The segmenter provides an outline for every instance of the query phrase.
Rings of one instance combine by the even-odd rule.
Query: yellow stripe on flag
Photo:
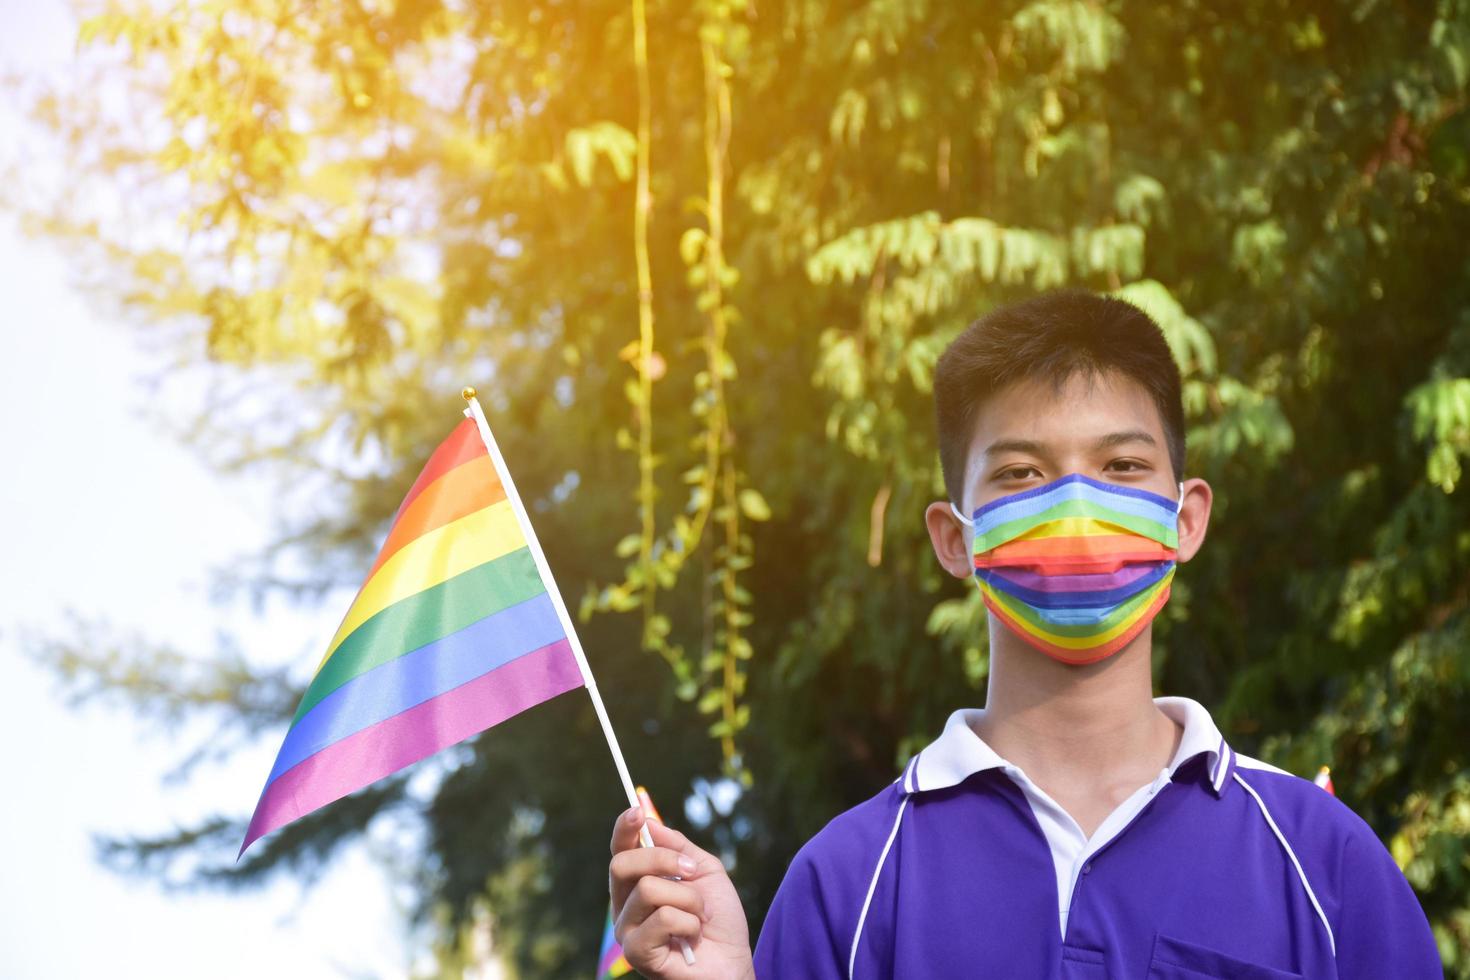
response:
[[[430,531],[404,546],[388,559],[364,585],[337,631],[321,663],[325,663],[347,637],[363,623],[392,604],[433,587],[457,575],[527,545],[509,500],[503,500]]]

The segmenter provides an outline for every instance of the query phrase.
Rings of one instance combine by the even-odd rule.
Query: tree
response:
[[[271,0],[215,1],[169,9],[117,2],[86,23],[80,59],[91,85],[36,96],[37,119],[64,145],[80,185],[109,189],[126,221],[70,194],[43,215],[47,232],[90,248],[104,283],[151,330],[168,330],[182,361],[220,380],[186,434],[225,468],[253,466],[336,505],[322,516],[282,498],[287,527],[232,584],[311,597],[330,584],[352,584],[465,379],[477,384],[564,590],[585,585],[582,632],[636,771],[665,805],[690,796],[759,919],[792,852],[831,815],[878,790],[956,705],[980,700],[987,668],[982,611],[935,567],[918,514],[941,494],[928,385],[937,353],[972,318],[1005,299],[1064,282],[1122,293],[1158,316],[1185,374],[1191,469],[1216,485],[1218,522],[1204,553],[1183,572],[1157,631],[1159,688],[1210,703],[1236,747],[1305,774],[1331,760],[1339,793],[1381,833],[1426,904],[1451,975],[1470,978],[1469,821],[1470,543],[1460,461],[1470,452],[1470,290],[1463,231],[1470,216],[1470,4],[1254,0],[1133,5],[1063,0],[956,6],[917,0],[743,4],[343,2],[299,7]],[[572,767],[567,739],[596,740],[586,704],[566,698],[482,737],[423,807],[429,837],[422,905],[457,929],[488,898],[500,946],[524,976],[580,976],[592,958],[603,900],[602,843],[619,794],[598,749]],[[392,781],[271,837],[237,872],[208,862],[200,873],[234,884],[319,859],[405,795]],[[222,860],[240,825],[233,817],[202,829],[117,843],[150,872],[196,854]],[[104,644],[61,636],[45,651],[86,678],[117,679]],[[226,713],[290,712],[289,683],[246,682]],[[705,806],[712,784],[744,788],[728,814]]]

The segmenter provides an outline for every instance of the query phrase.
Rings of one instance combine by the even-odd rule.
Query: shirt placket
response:
[[[1063,828],[1068,854],[1068,900],[1065,908],[1058,908],[1059,919],[1065,911],[1067,924],[1059,923],[1059,932],[1064,944],[1070,927],[1071,913],[1083,876],[1090,873],[1093,860],[1112,843],[1123,835],[1152,803],[1161,789],[1170,783],[1170,773],[1163,769],[1149,785],[1142,787],[1116,808],[1103,822],[1090,838],[1085,837],[1075,819],[1016,767],[1008,764],[1003,771],[1019,784],[1034,812],[1038,804],[1052,811],[1051,821]],[[1147,797],[1128,818],[1126,822],[1104,837],[1102,833],[1117,813],[1130,807],[1136,795],[1147,789]],[[1043,835],[1046,839],[1055,865],[1059,850],[1043,825]],[[1058,896],[1062,892],[1059,875]],[[1034,814],[1041,824],[1040,814]]]
[[[1133,826],[1146,814],[1159,798],[1161,790],[1173,781],[1162,775],[1150,785],[1149,797],[1127,822],[1098,847],[1083,852],[1079,857],[1081,865],[1071,891],[1068,909],[1067,929],[1062,941],[1062,977],[1066,980],[1103,980],[1108,976],[1106,968],[1107,949],[1099,946],[1089,946],[1076,943],[1076,912],[1085,887],[1089,896],[1095,888],[1090,876],[1096,862]]]

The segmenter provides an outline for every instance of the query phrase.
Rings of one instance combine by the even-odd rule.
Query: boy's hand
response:
[[[645,820],[641,808],[634,807],[618,816],[611,839],[610,888],[615,921],[614,932],[629,963],[644,976],[658,980],[754,980],[748,926],[737,892],[719,860],[691,843],[684,835],[656,821],[646,821],[655,847],[641,848],[638,833]],[[686,965],[675,937],[684,937],[696,955],[695,966]]]

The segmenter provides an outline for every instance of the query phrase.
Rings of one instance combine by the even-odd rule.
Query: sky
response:
[[[237,477],[224,480],[141,417],[147,393],[141,379],[159,366],[137,343],[135,332],[85,296],[65,256],[45,242],[29,239],[0,211],[0,509],[7,517],[0,557],[0,749],[7,785],[0,813],[0,975],[8,979],[98,976],[126,978],[403,976],[416,955],[402,909],[404,896],[365,845],[354,846],[313,886],[283,876],[259,891],[167,893],[154,883],[119,876],[96,863],[94,841],[97,834],[159,834],[214,812],[245,816],[255,803],[282,733],[273,733],[220,764],[205,763],[194,780],[165,786],[163,779],[208,728],[160,732],[122,708],[93,703],[72,709],[55,677],[27,657],[28,637],[62,633],[70,612],[206,655],[220,630],[238,632],[252,658],[264,663],[300,662],[305,677],[338,624],[340,602],[310,613],[272,605],[262,612],[210,602],[209,569],[262,546],[271,529],[268,488]],[[0,0],[0,70],[26,72],[63,71],[73,49],[74,25],[61,3]],[[17,121],[0,104],[0,168]]]

